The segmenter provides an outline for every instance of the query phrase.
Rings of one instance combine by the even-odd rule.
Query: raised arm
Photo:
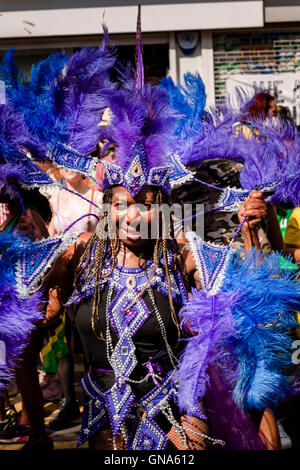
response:
[[[245,251],[250,250],[254,247],[259,248],[259,242],[257,234],[257,226],[265,215],[267,211],[265,202],[262,193],[254,190],[250,194],[239,210],[238,216],[241,223],[245,217],[248,217],[241,230],[244,240]],[[177,243],[184,262],[187,273],[191,281],[191,283],[197,286],[201,286],[200,276],[197,270],[196,263],[192,252],[189,248],[187,238],[182,230],[177,239]]]
[[[265,202],[263,198],[263,193],[262,193],[253,189],[239,210],[238,216],[241,223],[246,216],[248,218],[243,225],[241,232],[243,236],[244,241],[244,245],[245,251],[251,250],[254,247],[259,248],[260,245],[257,233],[257,225],[261,222],[262,218],[266,216],[267,212],[267,207]]]

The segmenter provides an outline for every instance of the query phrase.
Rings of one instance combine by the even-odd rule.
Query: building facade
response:
[[[300,0],[214,0],[210,1],[182,0],[136,0],[12,0],[0,2],[0,48],[2,53],[10,47],[15,47],[17,60],[21,68],[27,73],[32,63],[52,52],[62,50],[71,52],[82,46],[99,44],[101,40],[101,25],[103,20],[108,27],[111,39],[119,48],[119,53],[124,59],[133,57],[138,3],[142,5],[142,26],[145,55],[146,74],[154,80],[169,74],[174,80],[180,80],[186,71],[200,72],[206,87],[208,105],[223,102],[228,87],[245,80],[273,90],[280,102],[292,101],[291,107],[297,107],[298,93],[300,97],[300,45]]]

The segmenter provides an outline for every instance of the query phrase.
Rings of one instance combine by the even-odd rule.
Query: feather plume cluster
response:
[[[6,117],[5,122],[10,114],[15,122],[14,126],[10,123],[9,127],[6,127],[6,140],[12,144],[24,147],[31,152],[32,156],[39,159],[45,159],[45,140],[51,141],[56,130],[55,125],[55,121],[49,96],[49,88],[51,83],[61,71],[65,64],[68,58],[68,54],[52,54],[35,66],[32,67],[30,82],[25,82],[24,77],[19,73],[18,68],[14,60],[14,50],[10,49],[5,55],[0,68],[0,79],[4,80],[6,89],[6,104],[2,109]]]
[[[189,339],[180,360],[177,375],[179,382],[179,386],[178,403],[181,410],[190,414],[200,414],[199,400],[203,397],[210,382],[209,375],[209,367],[213,362],[223,360],[226,358],[227,353],[224,348],[220,346],[225,344],[228,337],[235,337],[236,333],[234,320],[231,313],[234,305],[239,301],[238,295],[234,292],[217,294],[213,296],[209,296],[200,290],[192,289],[192,295],[185,306],[181,309],[180,314],[182,326],[185,326],[188,331],[192,329],[193,335]]]
[[[255,100],[257,95],[251,98],[241,91],[237,89],[235,105],[229,102],[224,106],[219,108],[212,108],[204,113],[205,95],[200,86],[200,76],[188,74],[185,77],[185,86],[179,84],[175,85],[170,78],[162,80],[161,86],[167,91],[172,106],[183,116],[177,127],[174,136],[174,151],[180,158],[183,164],[190,167],[200,167],[203,161],[215,159],[229,159],[243,163],[243,169],[240,175],[241,188],[251,190],[259,186],[263,187],[275,182],[273,194],[270,199],[277,204],[296,206],[300,204],[299,178],[300,174],[300,135],[295,124],[277,117],[276,121],[264,115],[256,115],[251,118],[248,112]]]
[[[202,128],[206,99],[205,86],[199,74],[191,74],[190,72],[185,74],[183,79],[184,84],[177,83],[177,85],[175,85],[170,77],[161,80],[159,87],[165,90],[169,97],[171,106],[177,111],[180,116],[175,131],[174,135],[186,140],[187,139],[198,137],[202,132]]]
[[[147,156],[147,163],[149,168],[167,164],[167,157],[172,148],[173,140],[173,135],[178,119],[178,113],[170,107],[168,97],[164,90],[146,83],[142,89],[135,89],[134,85],[134,81],[131,77],[131,86],[124,89],[104,91],[103,95],[113,116],[110,125],[106,127],[106,131],[109,136],[109,140],[117,145],[115,153],[117,158],[116,162],[120,167],[125,168],[129,165],[132,159],[132,152],[136,144],[141,140]]]
[[[106,106],[101,97],[101,91],[103,87],[112,86],[108,79],[108,71],[114,64],[115,60],[114,49],[108,46],[108,31],[104,27],[104,39],[101,47],[85,47],[70,56],[62,53],[52,54],[32,68],[29,83],[25,83],[22,78],[18,76],[17,68],[13,59],[13,51],[8,52],[0,69],[0,76],[6,83],[8,98],[15,112],[22,114],[26,126],[25,130],[31,138],[26,144],[26,148],[30,151],[33,157],[41,160],[45,159],[49,146],[59,142],[72,147],[80,153],[89,153],[95,149],[100,135],[99,123],[103,112]],[[25,136],[23,127],[20,131],[20,137]]]
[[[73,54],[69,59],[62,73],[58,77],[54,85],[51,89],[51,97],[53,101],[55,115],[57,120],[61,120],[64,124],[65,128],[64,136],[61,136],[61,141],[70,146],[79,152],[85,154],[92,152],[96,147],[97,143],[100,139],[101,135],[99,124],[103,113],[107,106],[102,96],[103,89],[110,89],[114,87],[109,80],[108,72],[113,66],[116,60],[114,48],[108,46],[108,33],[106,27],[104,30],[104,39],[101,47],[92,47],[84,48]]]
[[[300,283],[289,273],[280,269],[280,256],[274,253],[263,259],[261,253],[253,251],[244,261],[237,256],[232,256],[227,266],[225,279],[221,291],[215,296],[209,296],[195,289],[187,305],[183,307],[180,313],[183,322],[190,326],[194,335],[188,342],[180,361],[179,372],[179,398],[181,409],[193,413],[198,402],[205,394],[206,387],[209,382],[208,368],[223,362],[228,366],[218,368],[224,376],[225,382],[231,384],[234,402],[245,411],[272,408],[285,397],[288,391],[287,369],[291,364],[292,348],[291,332],[297,326],[293,314],[300,306]]]
[[[20,365],[22,358],[22,354],[29,340],[31,332],[35,327],[36,322],[42,319],[42,313],[38,311],[41,300],[41,293],[34,293],[30,298],[21,300],[18,296],[15,283],[14,262],[16,255],[24,244],[24,238],[20,239],[15,238],[12,234],[0,234],[0,250],[2,254],[0,262],[0,338],[2,354],[0,364],[0,393],[6,388],[7,384],[14,374],[15,368]]]

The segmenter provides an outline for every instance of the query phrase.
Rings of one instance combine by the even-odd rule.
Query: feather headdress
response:
[[[191,141],[183,149],[182,160],[186,165],[200,166],[203,160],[208,160],[218,158],[232,159],[243,163],[243,168],[240,174],[240,182],[243,190],[259,189],[266,193],[272,193],[270,200],[280,204],[300,205],[300,195],[297,181],[300,175],[300,135],[294,123],[284,121],[278,116],[275,122],[272,117],[261,115],[256,115],[251,119],[247,116],[247,122],[243,119],[254,100],[256,96],[247,101],[241,92],[237,94],[239,105],[238,109],[228,106],[219,110],[211,110],[206,116],[202,126],[203,132],[201,136]]]
[[[201,132],[206,102],[206,96],[204,83],[198,73],[194,74],[187,72],[183,78],[183,84],[178,83],[175,85],[170,77],[162,79],[159,86],[163,89],[166,90],[170,100],[171,105],[178,113],[180,115],[174,135],[179,137],[183,140],[198,137]]]
[[[22,115],[14,110],[8,101],[0,106],[0,165],[1,169],[0,174],[0,191],[3,191],[12,198],[19,197],[19,188],[29,189],[46,185],[50,186],[54,184],[53,180],[41,169],[33,161],[27,154],[25,148],[29,146],[30,139]]]
[[[106,131],[109,135],[109,140],[116,145],[115,153],[116,157],[116,163],[103,162],[105,169],[105,178],[103,182],[103,189],[115,185],[123,185],[133,197],[145,186],[157,186],[163,188],[168,194],[170,190],[170,184],[168,179],[173,167],[167,160],[172,148],[172,136],[175,129],[178,113],[170,107],[169,99],[165,91],[157,87],[144,83],[144,76],[140,25],[140,16],[138,16],[136,63],[135,78],[127,75],[121,78],[127,85],[117,90],[104,91],[103,95],[112,114],[112,119]]]

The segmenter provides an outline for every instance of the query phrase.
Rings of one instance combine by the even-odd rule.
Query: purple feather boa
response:
[[[43,318],[43,313],[38,310],[42,300],[42,296],[41,292],[34,292],[30,298],[24,299],[19,298],[15,284],[14,261],[20,250],[24,250],[30,241],[24,237],[14,237],[13,233],[8,234],[2,233],[0,237],[0,249],[2,256],[0,263],[0,340],[1,342],[0,349],[2,353],[0,359],[0,393],[4,390],[14,373],[16,367],[20,365],[22,358],[22,354],[29,340],[36,323]],[[5,356],[3,353],[3,345],[5,345]]]
[[[180,410],[186,412],[202,416],[199,406],[199,399],[205,395],[210,380],[208,372],[208,368],[213,362],[226,360],[227,352],[221,346],[229,336],[236,336],[235,324],[231,312],[231,310],[238,301],[239,297],[237,292],[225,293],[217,294],[213,296],[208,296],[202,290],[193,289],[191,297],[180,312],[182,323],[188,331],[192,331],[194,335],[189,339],[180,360],[177,376],[179,383],[179,388],[178,401]]]

